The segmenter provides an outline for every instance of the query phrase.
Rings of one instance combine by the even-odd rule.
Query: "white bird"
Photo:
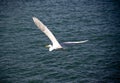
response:
[[[33,17],[33,20],[37,27],[44,33],[45,33],[46,37],[47,35],[50,40],[51,40],[52,44],[53,45],[50,44],[46,47],[49,47],[49,51],[52,51],[56,49],[60,49],[63,48],[57,40],[50,30],[37,18],[35,17]],[[89,40],[84,40],[84,41],[70,42],[64,42],[65,44],[69,44],[73,43],[74,44],[79,43],[83,43],[88,41]]]

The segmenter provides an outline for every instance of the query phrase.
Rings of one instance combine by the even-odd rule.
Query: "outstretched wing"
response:
[[[40,30],[46,34],[47,37],[48,35],[48,37],[51,41],[53,45],[54,46],[58,48],[62,48],[62,47],[57,40],[50,30],[37,18],[35,17],[33,17],[33,20],[34,22]]]
[[[88,41],[89,40],[83,40],[85,41],[81,41],[69,42],[63,42],[66,44],[75,44],[84,43]]]

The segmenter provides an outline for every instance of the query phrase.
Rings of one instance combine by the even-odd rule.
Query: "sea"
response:
[[[0,0],[0,83],[120,83],[120,0]],[[76,44],[68,47],[64,50],[55,50],[51,52],[45,46],[52,43],[45,34],[37,28],[32,19],[32,17],[36,17],[44,23],[52,32],[55,36],[59,42],[75,41],[79,41],[88,40],[88,42],[80,44]]]

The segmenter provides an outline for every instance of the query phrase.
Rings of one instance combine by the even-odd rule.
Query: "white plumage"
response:
[[[35,17],[33,17],[33,20],[34,22],[40,30],[44,33],[45,33],[46,37],[47,35],[48,37],[51,41],[52,42],[52,46],[51,44],[46,47],[49,47],[49,51],[51,51],[57,49],[63,48],[57,40],[50,30],[37,18]],[[65,43],[69,43],[67,44],[72,43],[83,43],[89,41],[87,40],[83,41],[79,41],[75,42],[63,42]]]

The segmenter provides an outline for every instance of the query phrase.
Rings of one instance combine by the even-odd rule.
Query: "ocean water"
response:
[[[120,54],[119,50],[120,46],[120,4],[119,0],[38,0],[10,0],[12,1],[6,0],[0,0],[0,83],[120,83]],[[65,50],[56,50],[49,53],[48,49],[44,46],[51,43],[47,37],[36,27],[32,19],[33,15],[38,18],[51,30],[59,41],[60,42],[86,40],[90,40],[83,44],[77,44],[69,47]]]

